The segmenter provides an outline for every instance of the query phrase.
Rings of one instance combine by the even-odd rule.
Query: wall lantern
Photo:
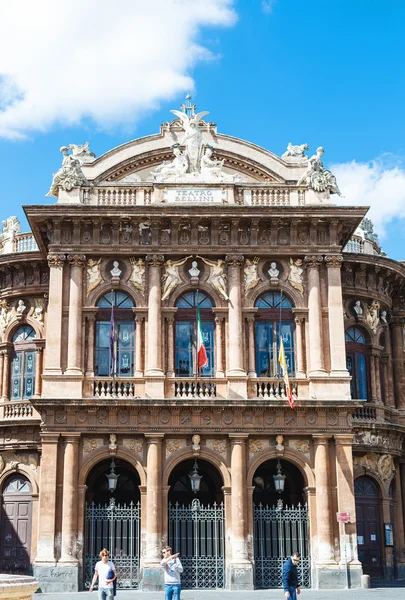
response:
[[[111,462],[111,467],[110,471],[106,476],[108,480],[108,484],[109,490],[110,492],[114,492],[116,490],[117,484],[118,479],[120,475],[115,474],[115,463],[113,458]]]
[[[198,465],[196,459],[194,462],[193,470],[189,472],[188,476],[190,480],[191,486],[191,488],[194,493],[198,493],[200,489],[200,484],[203,477],[198,473]]]
[[[284,489],[286,476],[282,473],[280,460],[278,460],[277,467],[277,474],[273,475],[274,482],[275,486],[275,489],[277,493],[283,493]]]

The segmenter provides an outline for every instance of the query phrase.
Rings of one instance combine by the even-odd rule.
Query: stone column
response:
[[[43,347],[36,347],[36,364],[35,381],[35,385],[34,396],[38,399],[41,395],[42,384],[42,380],[43,356]]]
[[[247,503],[246,480],[246,442],[248,438],[248,434],[230,434],[231,446],[231,496],[232,518],[232,559],[230,565],[230,572],[228,578],[228,582],[230,589],[239,590],[247,590],[253,589],[253,576],[252,563],[248,560],[247,541]]]
[[[385,337],[386,341],[386,346],[385,350],[387,351],[388,355],[387,374],[389,384],[387,388],[388,406],[395,407],[395,399],[394,378],[393,371],[392,350],[390,329],[387,328]]]
[[[1,350],[0,353],[0,397],[2,397],[3,386],[3,382],[4,356],[5,353],[4,350]]]
[[[59,434],[47,433],[42,433],[41,438],[42,449],[41,464],[40,498],[39,503],[38,551],[35,562],[34,576],[37,576],[42,566],[55,566],[55,534],[56,530],[55,525],[56,501],[57,477],[57,464],[58,444]]]
[[[2,392],[2,400],[9,400],[9,395],[10,373],[10,348],[8,348],[3,351],[4,352],[3,365],[3,369]]]
[[[164,373],[162,367],[162,337],[161,333],[162,327],[161,302],[161,267],[165,258],[161,255],[146,255],[146,261],[149,266],[148,271],[149,283],[148,288],[149,292],[148,297],[148,317],[147,340],[147,363],[145,375],[147,379],[145,388],[146,396],[154,398],[164,397]]]
[[[247,389],[246,372],[243,365],[243,353],[242,318],[241,283],[241,267],[243,263],[243,256],[239,254],[225,256],[228,267],[229,294],[228,315],[228,346],[229,350],[228,365],[229,366],[227,374],[228,380],[228,391],[229,397],[247,398]]]
[[[405,576],[405,558],[404,551],[405,545],[403,508],[404,508],[402,488],[401,485],[401,467],[403,466],[397,463],[395,469],[395,494],[393,499],[394,503],[394,536],[396,553],[397,571],[397,578],[402,580]]]
[[[61,352],[62,340],[61,336],[62,324],[63,294],[63,267],[66,260],[66,256],[62,254],[48,254],[48,263],[50,268],[49,285],[49,302],[47,312],[47,340],[44,375],[62,374],[61,367]]]
[[[88,327],[87,357],[86,374],[87,377],[94,377],[94,359],[95,337],[95,333],[96,315],[87,315]]]
[[[376,390],[376,395],[377,401],[379,404],[383,404],[382,399],[381,388],[381,384],[380,363],[380,354],[375,354],[374,358],[375,364],[375,368]]]
[[[143,326],[144,318],[137,316],[135,318],[136,325],[135,330],[135,377],[143,377],[143,363],[142,359],[143,349]]]
[[[223,378],[225,375],[224,371],[223,356],[223,326],[224,318],[216,316],[215,319],[215,344],[216,366],[216,378]]]
[[[338,512],[350,512],[350,523],[346,523],[346,551],[347,561],[350,565],[351,571],[351,587],[359,587],[361,582],[361,565],[358,560],[357,554],[356,519],[353,468],[352,446],[353,440],[353,435],[335,435],[336,461],[337,497],[337,506]],[[344,565],[344,548],[343,525],[339,524],[340,530],[340,564]]]
[[[385,354],[381,356],[382,381],[383,393],[383,402],[385,406],[390,406],[389,400],[388,389],[388,360],[389,358],[387,354]]]
[[[401,409],[405,408],[405,372],[404,363],[403,340],[403,329],[404,319],[393,316],[392,321],[392,359],[394,375],[394,381],[396,405],[397,408]]]
[[[80,433],[69,433],[64,436],[64,455],[63,478],[63,491],[62,524],[61,557],[58,563],[70,566],[77,566],[78,564],[76,553],[77,516],[77,496],[78,474],[78,454],[80,437]]]
[[[324,435],[314,435],[315,457],[316,498],[316,503],[318,551],[317,565],[326,565],[335,563],[334,558],[333,524],[333,518],[330,494],[329,471],[330,471],[329,456],[329,442],[330,436]]]
[[[322,328],[319,269],[323,261],[322,256],[305,256],[305,263],[308,270],[308,310],[309,332],[309,352],[310,362],[309,375],[324,375],[325,371],[323,359],[323,347]]]
[[[349,376],[346,366],[345,335],[344,330],[343,305],[341,278],[341,269],[343,258],[341,255],[327,255],[325,259],[328,275],[328,301],[330,354],[331,376],[344,377]]]
[[[85,255],[75,255],[68,255],[67,259],[70,265],[70,279],[69,302],[68,346],[67,374],[78,375],[82,375],[81,362],[82,336],[81,337],[82,327],[82,316],[83,269],[86,264],[86,259]]]
[[[306,378],[305,365],[305,350],[303,342],[303,324],[304,318],[300,316],[295,316],[296,330],[296,353],[297,361],[296,378]]]
[[[401,494],[403,499],[405,499],[405,459],[401,459],[400,466],[399,464],[400,470],[400,480],[397,484],[401,485]],[[403,519],[404,524],[405,522],[405,502],[402,503]]]
[[[375,355],[371,354],[369,358],[370,360],[370,378],[371,398],[371,402],[376,402],[377,400],[376,374],[375,363]]]
[[[174,317],[167,317],[167,358],[168,356],[167,363],[167,377],[175,377],[174,346]]]
[[[248,377],[253,378],[257,377],[256,371],[255,356],[255,330],[254,332],[255,324],[255,317],[251,316],[247,318],[248,330]]]
[[[162,445],[164,434],[146,434],[147,444],[147,468],[146,527],[147,531],[146,540],[146,555],[144,561],[143,580],[141,586],[142,591],[156,591],[161,589],[163,581],[163,571],[160,565],[161,555],[162,515]]]

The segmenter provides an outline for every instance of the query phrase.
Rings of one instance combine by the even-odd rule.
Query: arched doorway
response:
[[[19,473],[9,475],[4,484],[2,498],[2,508],[0,534],[1,535],[0,546],[0,570],[2,573],[25,574],[30,574],[31,568],[30,556],[31,542],[32,516],[32,492],[31,485],[28,479]]]
[[[128,462],[116,458],[113,465],[111,459],[105,460],[95,465],[88,475],[85,511],[84,560],[84,588],[89,589],[94,570],[94,565],[99,560],[98,556],[101,549],[105,548],[109,549],[111,558],[114,562],[117,570],[118,588],[136,589],[139,585],[140,575],[140,496],[139,488],[140,480],[137,472]],[[109,482],[108,475],[113,471],[118,476],[116,488],[112,493],[109,488]]]
[[[190,459],[179,464],[170,475],[169,482],[170,487],[168,513],[168,541],[174,552],[180,552],[180,557],[184,570],[182,578],[182,588],[187,589],[215,589],[224,587],[224,508],[222,487],[223,483],[221,475],[213,465],[203,460]],[[199,490],[193,492],[190,477],[193,473],[197,473],[201,478],[199,482]]]
[[[284,562],[294,551],[299,550],[301,557],[299,568],[300,586],[305,587],[310,587],[309,519],[305,493],[305,482],[302,474],[296,466],[286,460],[271,459],[261,464],[254,473],[252,485],[254,486],[253,499],[255,574],[255,580],[256,588],[277,588],[282,587],[282,567]],[[281,480],[284,484],[284,488],[282,492],[277,491],[274,477],[279,475],[284,476]]]
[[[372,478],[365,476],[355,479],[355,496],[358,552],[358,556],[363,568],[363,573],[368,575],[373,579],[383,579],[384,571],[381,532],[380,505],[380,496],[378,486]]]

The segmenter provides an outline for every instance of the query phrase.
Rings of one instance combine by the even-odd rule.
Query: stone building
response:
[[[359,587],[362,572],[376,579],[405,578],[404,508],[405,472],[403,441],[405,430],[404,341],[405,265],[383,256],[364,208],[340,203],[336,178],[322,165],[322,149],[308,159],[305,146],[290,146],[281,158],[253,144],[221,133],[187,100],[172,122],[161,125],[160,133],[132,141],[96,158],[87,145],[62,147],[63,162],[51,185],[54,204],[24,206],[32,233],[22,234],[15,217],[3,222],[0,261],[0,408],[1,572],[34,572],[45,592],[88,588],[97,553],[105,546],[111,549],[121,586],[154,590],[162,586],[161,545],[169,543],[182,554],[184,587],[242,589],[279,587],[282,561],[296,548],[302,553],[300,576],[305,587]],[[282,338],[294,408],[290,405],[278,358]],[[206,365],[198,369],[196,342],[198,321],[207,357]],[[346,524],[337,522],[337,513],[348,513]]]

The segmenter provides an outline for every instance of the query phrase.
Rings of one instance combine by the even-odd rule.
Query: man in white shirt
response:
[[[113,600],[113,582],[117,577],[114,563],[109,560],[109,552],[107,549],[103,549],[99,555],[101,560],[95,564],[95,571],[89,592],[93,592],[93,586],[99,578],[98,596],[99,600]],[[107,578],[111,570],[113,573],[113,578]]]
[[[168,546],[162,549],[163,558],[161,564],[165,571],[164,575],[165,591],[165,600],[180,600],[181,582],[180,574],[183,572],[183,568],[178,557],[180,553],[172,554],[172,548]]]

